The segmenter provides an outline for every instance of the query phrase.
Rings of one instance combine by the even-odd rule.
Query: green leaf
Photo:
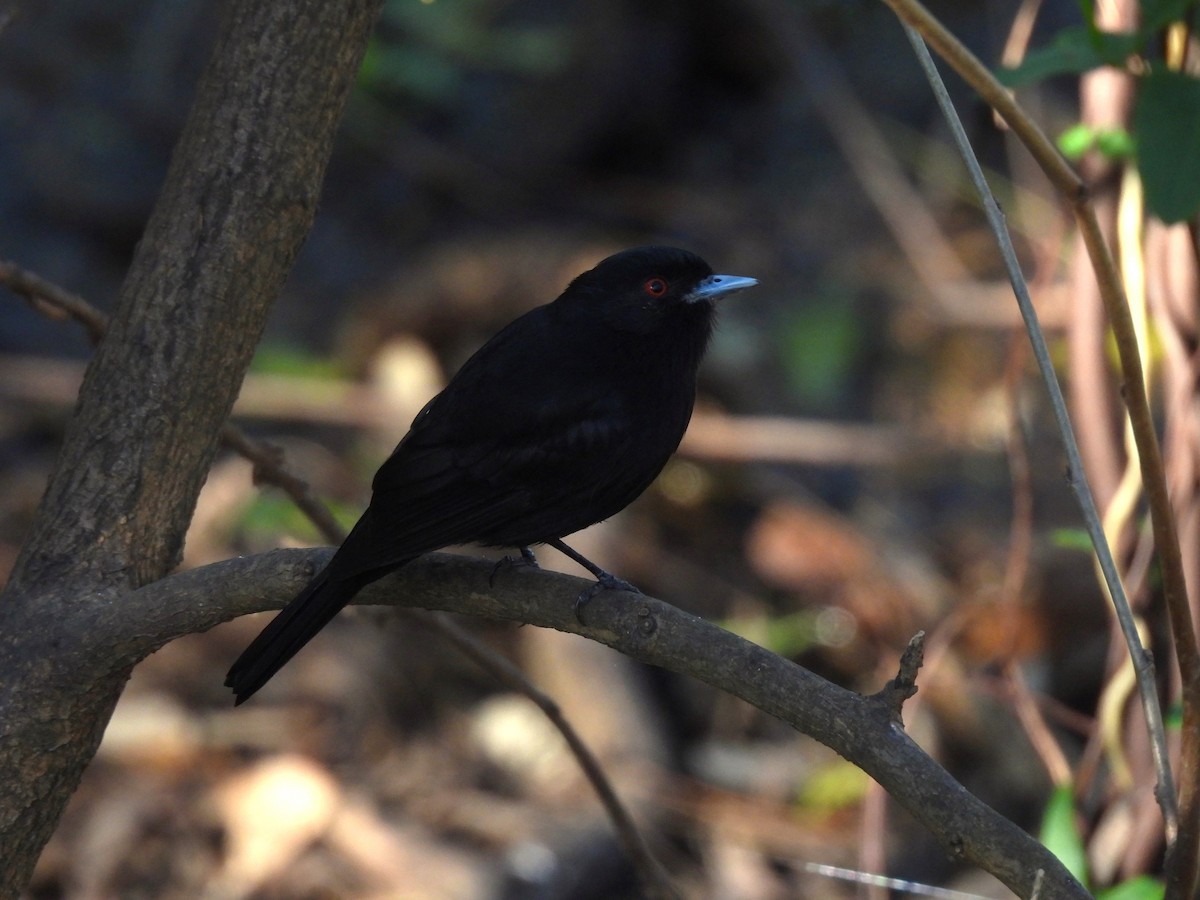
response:
[[[266,374],[296,376],[330,379],[337,378],[342,374],[336,362],[328,359],[319,357],[300,347],[284,343],[262,343],[251,361],[250,371],[259,374]]]
[[[1064,156],[1073,161],[1081,158],[1096,144],[1097,134],[1095,129],[1084,123],[1077,123],[1064,131],[1057,140],[1057,146]]]
[[[1096,31],[1083,26],[1062,30],[1050,45],[1030,51],[1020,65],[1014,68],[1001,68],[997,73],[998,79],[1008,87],[1016,87],[1059,74],[1077,74],[1106,65],[1123,67],[1127,58],[1138,51],[1144,40],[1142,35]]]
[[[359,75],[360,84],[369,89],[410,96],[426,102],[436,103],[447,102],[461,89],[464,71],[443,55],[419,46],[398,46],[375,40],[370,44]]]
[[[1143,182],[1147,207],[1155,215],[1169,224],[1189,219],[1200,207],[1200,81],[1178,72],[1157,68],[1142,80],[1134,117],[1134,132],[1137,136],[1139,171]]]
[[[491,58],[492,63],[500,69],[535,77],[549,77],[563,70],[570,60],[571,45],[568,33],[563,29],[549,27],[543,28],[527,27],[523,28],[510,28],[493,35]]]
[[[1083,884],[1087,885],[1087,861],[1082,839],[1076,825],[1073,793],[1069,785],[1056,788],[1047,804],[1041,825],[1040,840],[1063,864],[1073,876]]]
[[[1126,130],[1122,128],[1100,129],[1095,136],[1097,149],[1109,160],[1122,160],[1132,158],[1135,153],[1135,142],[1132,135]]]
[[[838,759],[816,769],[806,781],[798,793],[797,802],[804,810],[830,813],[860,804],[871,783],[871,778],[847,760]]]
[[[1194,0],[1141,0],[1140,6],[1141,20],[1141,30],[1145,33],[1155,32],[1169,24],[1184,19],[1189,7],[1193,5]]]
[[[833,410],[839,406],[852,377],[856,362],[862,353],[867,325],[851,293],[838,285],[819,286],[810,295],[806,304],[795,311],[779,332],[779,340],[791,387],[811,405]]]
[[[1174,702],[1168,708],[1164,720],[1165,727],[1170,731],[1175,732],[1182,728],[1183,718],[1183,709],[1182,704],[1178,702]]]
[[[723,621],[721,626],[740,636],[780,655],[789,657],[799,655],[821,642],[818,633],[818,615],[810,611],[799,611],[779,616],[759,616],[734,618]]]
[[[1089,34],[1089,39],[1095,51],[1106,64],[1117,67],[1123,67],[1128,57],[1141,51],[1146,42],[1146,35],[1139,32],[1135,33],[1094,31]]]
[[[279,534],[289,534],[304,542],[318,544],[325,543],[325,539],[317,528],[299,508],[289,498],[259,493],[243,511],[240,524],[252,536],[275,541]],[[339,524],[348,531],[362,510],[342,503],[330,503],[330,508]]]
[[[1094,549],[1088,532],[1082,528],[1059,528],[1053,530],[1050,535],[1052,545],[1060,549],[1085,551],[1090,554]]]
[[[1160,882],[1145,875],[1137,876],[1111,888],[1097,893],[1097,900],[1162,900],[1165,895],[1165,886]]]

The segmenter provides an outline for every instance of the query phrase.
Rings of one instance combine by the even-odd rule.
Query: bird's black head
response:
[[[631,249],[612,255],[575,279],[561,297],[559,302],[598,318],[610,327],[627,333],[648,335],[691,325],[704,331],[705,339],[711,326],[714,300],[721,296],[754,285],[756,280],[738,276],[714,275],[711,268],[702,258],[686,250],[671,247],[649,246]]]

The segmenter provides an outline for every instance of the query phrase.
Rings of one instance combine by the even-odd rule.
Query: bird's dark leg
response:
[[[495,578],[500,571],[522,567],[528,567],[540,570],[540,566],[531,548],[526,545],[520,548],[520,559],[507,555],[496,563],[489,577],[489,587],[493,587]]]
[[[582,615],[583,607],[597,594],[606,590],[621,590],[639,594],[643,593],[636,586],[609,573],[574,550],[558,539],[545,542],[589,571],[598,580],[595,584],[581,592],[575,603],[576,618],[582,623]]]

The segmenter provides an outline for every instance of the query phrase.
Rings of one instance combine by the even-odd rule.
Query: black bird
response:
[[[531,545],[545,543],[560,548],[599,579],[590,593],[611,587],[631,588],[571,550],[559,539],[617,513],[649,487],[678,446],[694,408],[697,370],[713,331],[716,298],[757,284],[754,278],[714,274],[708,264],[690,251],[665,247],[642,247],[615,254],[573,280],[557,300],[520,316],[480,348],[415,418],[409,431],[375,475],[370,505],[327,565],[254,640],[230,669],[226,681],[240,704],[258,690],[365,586],[428,551],[463,542],[517,548],[532,562]]]

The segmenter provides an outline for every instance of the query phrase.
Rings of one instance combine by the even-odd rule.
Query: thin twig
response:
[[[1056,788],[1071,785],[1071,767],[1062,748],[1049,727],[1035,697],[1015,659],[1010,658],[1004,664],[1004,674],[1007,698],[1033,747]]]
[[[1086,186],[1042,130],[1022,111],[1011,93],[991,73],[938,19],[916,0],[884,0],[904,23],[915,29],[922,37],[1004,120],[1025,145],[1058,190],[1074,204],[1087,194]]]
[[[1153,673],[1153,664],[1143,647],[1085,475],[1064,400],[1043,334],[1000,210],[975,159],[973,151],[920,33],[905,22],[905,30],[951,129],[972,179],[980,193],[986,216],[996,238],[1025,322],[1036,359],[1046,387],[1068,460],[1070,483],[1082,510],[1084,520],[1116,609],[1134,664],[1150,729],[1159,783],[1159,795],[1169,840],[1173,840],[1179,827],[1173,780],[1167,759],[1166,742]]]
[[[436,629],[438,633],[498,681],[531,700],[560,732],[603,805],[627,852],[634,861],[643,882],[642,886],[647,896],[653,898],[681,898],[680,894],[672,887],[670,876],[650,851],[639,830],[610,783],[599,761],[562,713],[557,703],[533,684],[518,668],[485,646],[443,614],[437,614],[419,610],[409,610],[419,616],[419,621]]]
[[[1086,186],[1034,121],[1023,112],[1009,91],[917,0],[884,0],[910,29],[915,29],[1012,128],[1062,195],[1071,203],[1078,229],[1091,260],[1117,346],[1124,381],[1123,395],[1137,444],[1143,480],[1158,554],[1162,567],[1163,591],[1171,623],[1182,686],[1183,716],[1180,761],[1179,800],[1161,796],[1168,841],[1167,867],[1168,897],[1191,897],[1200,867],[1200,651],[1193,625],[1180,549],[1162,461],[1129,312],[1112,257],[1091,204]],[[1155,760],[1160,772],[1159,793],[1170,784],[1162,780],[1166,761]],[[1071,473],[1073,486],[1083,474],[1075,462]],[[1150,663],[1135,654],[1135,663],[1140,669]],[[1122,623],[1123,634],[1130,639],[1129,623]]]
[[[1021,611],[1032,546],[1033,520],[1033,489],[1028,451],[1021,426],[1019,407],[1021,376],[1026,358],[1024,344],[1015,333],[1010,346],[1004,374],[1009,417],[1006,441],[1013,495],[1013,506],[1009,546],[1001,592],[1001,605],[1015,620]],[[1015,656],[1015,628],[1006,651],[1004,667],[1008,698],[1030,742],[1056,787],[1070,784],[1071,769],[1064,752],[1048,726],[1046,720],[1024,678]]]
[[[1012,487],[1012,517],[1009,532],[1009,545],[1001,591],[1001,604],[1014,615],[1018,613],[1023,597],[1029,570],[1033,543],[1034,493],[1028,449],[1021,423],[1020,405],[1021,383],[1027,357],[1025,351],[1026,346],[1015,331],[1009,344],[1004,374],[1005,393],[1008,416],[1005,444]]]
[[[819,41],[811,38],[805,20],[799,19],[799,27],[792,29],[793,51],[809,100],[853,171],[860,186],[871,200],[926,291],[938,297],[949,282],[964,282],[970,280],[970,274],[922,196],[906,178],[890,145],[848,85],[838,62]]]
[[[224,445],[253,464],[253,481],[255,485],[270,484],[282,489],[331,544],[340,544],[345,538],[345,532],[326,504],[315,495],[306,481],[296,476],[285,468],[283,450],[273,445],[252,439],[234,425],[226,423],[221,432],[221,440]]]
[[[1023,0],[1015,16],[1001,55],[1002,64],[1009,67],[1015,67],[1024,58],[1043,0]]]
[[[983,895],[955,890],[882,875],[819,863],[805,862],[803,866],[804,871],[832,879],[836,879],[883,890],[883,896],[887,896],[887,889],[935,900],[987,900]]]
[[[995,234],[1018,301],[1063,440],[1068,462],[1071,484],[1079,503],[1133,659],[1147,716],[1150,722],[1162,803],[1169,839],[1173,839],[1178,824],[1173,783],[1167,759],[1165,738],[1153,675],[1153,665],[1143,646],[1084,473],[1066,407],[1041,329],[1000,210],[975,159],[972,149],[920,33],[906,22],[905,30],[951,129],[972,178],[982,198],[987,219]]]
[[[0,283],[28,302],[35,311],[55,320],[73,319],[84,326],[92,343],[97,345],[107,329],[108,317],[79,296],[9,261],[0,261]]]

